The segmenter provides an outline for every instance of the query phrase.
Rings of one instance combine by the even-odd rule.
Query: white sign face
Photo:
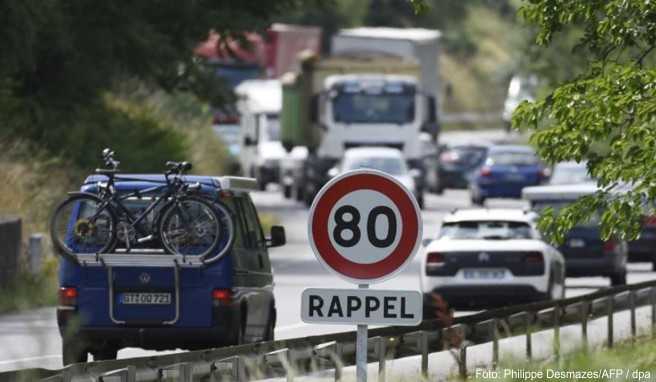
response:
[[[301,316],[304,323],[316,323],[382,325],[415,326],[422,322],[423,306],[422,295],[417,291],[355,289],[328,289],[310,288],[304,290],[302,296]]]
[[[345,173],[333,179],[320,190],[311,207],[308,232],[312,248],[319,261],[331,271],[353,283],[366,284],[384,281],[400,271],[412,258],[419,246],[422,228],[421,214],[413,195],[393,177],[380,171],[370,170],[358,170]]]

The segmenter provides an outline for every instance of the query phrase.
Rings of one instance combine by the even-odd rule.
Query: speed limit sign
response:
[[[358,284],[368,284],[380,282],[391,278],[408,264],[419,247],[421,239],[422,225],[420,210],[414,197],[401,183],[391,176],[379,171],[371,170],[355,170],[343,174],[333,179],[320,190],[311,207],[310,211],[308,236],[313,250],[319,261],[331,271],[351,282]]]

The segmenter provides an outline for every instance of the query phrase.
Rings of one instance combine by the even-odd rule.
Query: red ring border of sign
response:
[[[384,172],[374,170],[364,169],[346,172],[329,181],[319,192],[315,198],[310,209],[308,233],[310,244],[316,257],[327,269],[350,282],[358,284],[369,284],[381,282],[391,278],[401,271],[412,259],[418,250],[421,242],[422,232],[422,221],[419,207],[414,197],[400,182]],[[382,193],[394,202],[399,211],[403,225],[403,231],[400,239],[392,253],[385,258],[377,262],[369,264],[362,264],[353,262],[340,255],[330,241],[328,229],[328,219],[333,206],[345,195],[351,192],[364,189],[369,189]]]

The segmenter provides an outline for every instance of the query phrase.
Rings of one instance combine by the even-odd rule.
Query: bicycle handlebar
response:
[[[169,169],[168,173],[174,173],[176,172],[180,173],[182,172],[191,170],[193,166],[192,165],[191,163],[185,161],[181,162],[168,161],[167,160],[166,165]]]

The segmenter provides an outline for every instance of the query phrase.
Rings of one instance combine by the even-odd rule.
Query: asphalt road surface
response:
[[[309,287],[330,288],[350,288],[354,286],[328,272],[316,260],[308,244],[307,235],[307,209],[302,205],[282,198],[281,194],[274,189],[264,192],[253,193],[253,198],[260,212],[275,214],[287,231],[288,245],[271,250],[271,259],[275,274],[275,294],[278,311],[278,322],[276,330],[276,339],[299,337],[332,332],[354,330],[351,325],[311,325],[302,323],[300,317],[300,302],[302,290]],[[61,342],[56,323],[54,308],[44,308],[25,312],[0,316],[0,371],[34,367],[61,368]],[[427,195],[426,208],[423,212],[424,237],[434,237],[441,218],[453,208],[464,208],[470,205],[467,190],[448,190],[442,195]],[[419,290],[419,254],[408,267],[395,278],[375,286],[379,288]],[[567,279],[567,297],[591,292],[609,286],[607,278],[591,278]],[[628,282],[633,283],[655,279],[656,273],[651,272],[651,264],[630,264]],[[524,207],[523,202],[515,200],[489,200],[488,207]],[[125,358],[157,354],[157,352],[134,349],[124,349],[119,352],[119,358]],[[476,132],[479,139],[497,140],[503,135],[499,132]],[[472,133],[454,133],[449,135],[451,141],[471,140]]]

